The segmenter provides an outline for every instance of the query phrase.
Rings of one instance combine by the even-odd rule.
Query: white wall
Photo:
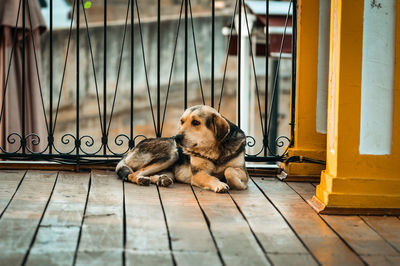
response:
[[[316,128],[317,132],[325,134],[327,133],[327,106],[329,78],[329,56],[330,34],[330,14],[331,0],[319,0],[319,20],[318,55],[318,68],[317,89],[317,93]]]
[[[360,154],[365,154],[382,155],[391,153],[393,117],[393,94],[394,72],[395,34],[396,0],[376,1],[374,6],[369,0],[365,0],[364,8],[363,35],[362,77],[361,102],[360,147],[359,148]]]

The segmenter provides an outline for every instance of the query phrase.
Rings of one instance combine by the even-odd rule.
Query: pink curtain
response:
[[[22,26],[22,1],[20,7],[17,28],[16,25],[20,1],[16,0],[1,0],[0,5],[0,108],[3,108],[3,115],[0,122],[0,144],[2,148],[8,152],[16,152],[20,146],[20,138],[9,134],[16,133],[22,136],[22,106],[25,105],[25,138],[31,134],[37,134],[40,138],[40,142],[37,146],[32,143],[38,140],[35,136],[27,137],[27,145],[30,150],[37,152],[43,151],[47,145],[47,133],[44,112],[42,105],[38,76],[41,77],[40,52],[40,35],[45,29],[45,23],[37,0],[29,0],[29,9],[26,5],[25,30]],[[25,103],[22,102],[22,73],[23,51],[22,44],[23,34],[25,34]],[[12,58],[11,57],[15,30],[17,34],[16,42]],[[10,143],[7,138],[11,141],[15,138],[15,144]],[[8,80],[6,88],[6,80],[8,71]],[[36,61],[38,65],[38,71],[36,67]],[[32,34],[31,31],[31,21],[32,23]],[[35,48],[36,50],[36,60],[35,57]]]

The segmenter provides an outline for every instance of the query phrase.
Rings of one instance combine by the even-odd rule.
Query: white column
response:
[[[317,90],[317,96],[316,125],[316,129],[318,133],[327,134],[327,102],[328,96],[329,74],[329,56],[330,34],[330,14],[331,0],[319,0],[319,24],[318,47],[318,67]]]
[[[395,35],[396,0],[374,1],[373,2],[365,0],[364,9],[363,34],[362,78],[361,99],[361,110],[360,143],[359,148],[360,154],[365,154],[382,155],[391,153],[393,118],[393,97],[394,75]]]
[[[240,87],[240,108],[241,112],[240,117],[240,122],[241,128],[247,136],[249,133],[249,112],[250,90],[250,80],[251,78],[250,71],[252,68],[250,53],[250,46],[249,37],[246,21],[245,14],[242,10],[242,25],[238,25],[238,17],[236,17],[235,23],[236,31],[238,32],[240,26],[241,28],[241,37],[240,41],[241,45],[240,56],[241,63],[240,72],[240,84],[238,84]],[[251,33],[255,17],[247,12],[247,16],[249,31]]]

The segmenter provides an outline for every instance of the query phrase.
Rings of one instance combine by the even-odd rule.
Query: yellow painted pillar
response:
[[[288,157],[297,156],[301,156],[317,160],[325,160],[326,154],[326,134],[318,133],[316,129],[317,95],[318,59],[319,4],[319,0],[298,0],[298,39],[296,97],[294,142],[293,147],[289,148],[288,153]],[[300,162],[289,162],[281,166],[284,171],[281,177],[287,180],[302,180],[319,179],[321,171],[326,167],[320,164]]]
[[[362,108],[375,108],[374,104],[363,106],[362,98],[367,96],[364,90],[365,82],[363,73],[365,60],[374,63],[375,57],[380,53],[374,45],[377,40],[382,39],[379,35],[383,28],[378,29],[376,37],[364,42],[373,42],[372,50],[366,51],[363,58],[363,34],[372,34],[365,29],[364,14],[364,4],[369,12],[376,12],[371,24],[381,19],[383,15],[379,13],[386,8],[390,1],[377,1],[375,6],[362,0],[332,0],[331,15],[330,85],[329,89],[328,110],[327,155],[327,169],[321,173],[321,184],[317,186],[316,195],[309,203],[320,213],[355,214],[400,214],[400,69],[400,3],[392,1],[396,7],[388,10],[395,10],[397,16],[394,21],[394,59],[392,91],[388,103],[393,103],[392,116],[389,124],[391,131],[389,135],[384,135],[378,140],[389,143],[389,150],[380,155],[373,152],[364,152],[362,145],[368,136],[361,134],[363,121]],[[376,89],[380,94],[386,88],[380,88],[378,83]],[[378,64],[373,72],[387,65]],[[385,114],[378,118],[384,119],[391,114]],[[381,131],[380,127],[375,127],[376,131]],[[366,99],[370,100],[382,100],[380,99]],[[382,73],[387,74],[387,70]],[[367,118],[366,123],[370,122]]]

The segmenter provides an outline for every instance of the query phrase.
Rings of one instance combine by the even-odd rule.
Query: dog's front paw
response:
[[[150,184],[150,179],[149,177],[139,176],[138,178],[137,176],[137,181],[136,181],[138,185],[147,186],[151,185]]]
[[[173,180],[169,177],[166,175],[160,175],[159,180],[158,178],[157,185],[160,186],[167,187],[171,185],[172,183],[173,185]]]
[[[228,192],[229,188],[230,189],[228,184],[221,182],[219,184],[215,186],[213,190],[215,191],[213,192],[220,193],[224,193]]]

